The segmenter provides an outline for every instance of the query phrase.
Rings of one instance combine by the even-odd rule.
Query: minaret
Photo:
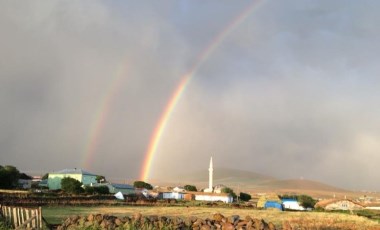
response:
[[[213,166],[212,157],[210,158],[209,173],[209,191],[212,192],[213,190]]]

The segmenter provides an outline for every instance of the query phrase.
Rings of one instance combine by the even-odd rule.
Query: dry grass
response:
[[[49,215],[57,217],[60,216],[62,220],[66,216],[75,214],[84,215],[99,213],[120,216],[129,216],[135,213],[140,213],[144,215],[174,216],[185,217],[194,216],[202,218],[210,218],[213,213],[220,213],[225,216],[238,215],[242,218],[246,216],[250,216],[255,218],[264,219],[265,221],[274,223],[279,228],[289,226],[295,229],[317,229],[321,230],[334,229],[380,229],[380,224],[367,218],[354,215],[339,213],[307,212],[282,212],[274,210],[258,210],[240,209],[226,208],[204,207],[132,207],[127,207],[73,207],[61,208],[63,207],[47,208],[43,211],[44,217],[49,219]]]

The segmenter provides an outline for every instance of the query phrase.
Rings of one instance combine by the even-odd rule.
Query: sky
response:
[[[380,143],[380,76],[380,26],[379,1],[362,0],[318,1],[309,0],[259,1],[195,0],[159,1],[15,1],[0,1],[0,165],[13,165],[22,171],[37,174],[69,168],[88,166],[86,170],[100,174],[115,180],[133,180],[139,178],[148,147],[157,124],[173,93],[194,64],[199,64],[173,110],[160,140],[152,163],[150,177],[156,179],[171,178],[177,181],[182,173],[206,169],[211,155],[215,166],[252,171],[283,179],[306,178],[345,188],[357,190],[367,189],[380,191],[378,167]],[[206,57],[200,60],[200,56],[231,23],[249,7],[252,7],[244,19],[233,27]]]

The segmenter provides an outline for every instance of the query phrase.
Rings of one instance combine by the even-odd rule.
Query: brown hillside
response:
[[[335,187],[320,182],[309,180],[304,180],[306,179],[299,180],[292,179],[288,180],[274,180],[261,183],[257,185],[260,188],[277,189],[308,190],[322,191],[337,192],[341,192],[348,191],[343,189]]]
[[[223,183],[250,183],[248,184],[254,183],[258,183],[266,181],[275,180],[275,178],[273,177],[257,173],[243,170],[232,169],[228,168],[215,168],[213,178],[214,176],[214,184]],[[202,183],[203,182],[208,182],[208,178],[209,172],[205,170],[195,172],[183,175],[180,176],[181,180],[185,181]]]

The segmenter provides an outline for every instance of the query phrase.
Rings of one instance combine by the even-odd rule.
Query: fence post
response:
[[[42,225],[42,209],[40,206],[38,209],[39,216],[39,220],[38,218],[39,222],[39,227],[41,230],[43,226]]]
[[[29,220],[30,218],[30,210],[28,209],[24,210],[26,211],[26,220]],[[27,228],[30,228],[31,227],[29,222],[27,225]]]
[[[35,216],[36,218],[36,214],[35,210],[32,210],[32,217],[34,217],[34,219],[32,221],[32,228],[35,228],[36,226],[36,220]]]
[[[21,209],[21,223],[24,223],[25,222],[25,218],[24,214],[25,210],[23,209]]]
[[[15,229],[16,227],[17,229],[18,224],[17,226],[17,208],[12,207],[12,217]]]

